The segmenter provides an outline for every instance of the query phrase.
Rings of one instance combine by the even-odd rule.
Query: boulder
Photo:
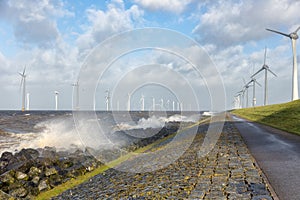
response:
[[[28,175],[22,172],[18,171],[15,173],[15,178],[18,180],[26,180],[27,182],[28,178]]]
[[[27,197],[25,196],[29,193],[28,192],[24,187],[21,187],[17,188],[10,190],[9,194],[15,197],[21,197],[19,198]]]
[[[49,168],[46,168],[45,172],[45,176],[50,176],[58,173],[58,171],[53,167]]]
[[[42,172],[42,170],[34,166],[32,166],[29,171],[28,174],[31,178],[32,177],[39,176]]]
[[[38,186],[38,189],[40,192],[46,190],[50,189],[50,187],[47,180],[41,180]]]
[[[0,181],[5,184],[7,185],[11,184],[15,182],[14,176],[14,172],[13,171],[9,171],[5,173],[0,175]]]

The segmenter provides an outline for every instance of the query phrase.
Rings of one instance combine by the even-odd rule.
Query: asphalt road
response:
[[[300,136],[295,135],[284,132],[273,128],[250,122],[244,120],[233,116],[235,123],[251,153],[266,176],[280,200],[300,200]]]

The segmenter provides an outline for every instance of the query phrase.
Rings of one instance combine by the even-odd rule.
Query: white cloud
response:
[[[63,3],[59,0],[52,1],[48,0],[34,0],[30,1],[14,0],[5,0],[1,2],[0,7],[0,19],[3,19],[12,24],[15,37],[20,42],[37,44],[42,46],[51,44],[54,41],[59,37],[59,33],[55,19],[64,16],[72,14],[63,8]]]
[[[179,14],[183,12],[186,8],[193,0],[134,0],[134,2],[146,9],[153,11],[166,11],[175,13]]]
[[[300,16],[298,13],[300,9],[300,1],[288,0],[268,0],[264,1],[244,0],[237,1],[233,0],[229,1],[219,0],[218,3],[211,4],[207,4],[207,11],[199,16],[200,21],[193,31],[197,39],[203,43],[211,43],[216,44],[219,46],[228,46],[255,40],[259,40],[267,36],[268,32],[264,29],[268,27],[279,28],[284,24],[284,28],[288,28],[299,22]]]
[[[125,9],[124,5],[122,1],[115,1],[108,5],[106,11],[91,8],[86,10],[89,25],[88,25],[83,34],[78,37],[77,41],[77,45],[84,56],[92,47],[93,47],[113,34],[114,34],[132,29],[142,23],[143,19],[143,11],[139,9],[136,5],[131,6],[129,9]]]

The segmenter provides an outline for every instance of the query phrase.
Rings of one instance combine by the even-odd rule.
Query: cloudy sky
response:
[[[279,77],[269,76],[269,104],[291,101],[292,54],[290,39],[267,31],[265,27],[288,33],[292,32],[300,26],[300,0],[267,0],[263,1],[245,0],[219,0],[215,1],[199,0],[115,0],[108,1],[84,0],[79,1],[61,0],[0,0],[0,109],[21,109],[21,92],[20,87],[21,77],[18,73],[26,66],[26,92],[30,93],[30,109],[54,109],[54,91],[59,91],[59,109],[72,109],[72,102],[73,84],[77,79],[82,65],[86,59],[100,43],[113,35],[132,30],[149,27],[163,28],[177,31],[196,41],[207,53],[219,72],[226,94],[224,98],[227,108],[232,108],[233,96],[243,87],[243,78],[248,82],[251,74],[262,67],[265,45],[267,49],[267,64]],[[204,109],[209,109],[210,103],[209,91],[205,87],[205,78],[194,76],[189,64],[164,52],[151,50],[132,53],[131,57],[124,56],[114,63],[100,81],[95,96],[97,109],[105,109],[105,90],[116,88],[118,79],[123,85],[135,79],[143,79],[151,81],[151,77],[163,76],[172,85],[177,85],[179,90],[183,91],[187,86],[184,81],[189,78],[201,105],[197,108]],[[176,102],[176,95],[170,89],[154,84],[136,86],[136,93],[132,94],[132,106],[138,110],[141,94],[145,96],[145,106],[150,107],[152,103],[152,97],[156,98],[156,104],[161,104],[162,98],[165,108],[167,100]],[[115,100],[112,106],[122,109],[126,108],[125,92],[123,87],[124,94],[119,101]],[[177,70],[177,75],[170,73],[161,73],[161,67],[151,67],[153,63],[159,64],[173,70]],[[257,105],[263,105],[263,87],[257,87]],[[195,108],[194,101],[189,103],[183,102],[185,109]],[[149,60],[150,70],[138,70],[136,66],[145,66]],[[263,85],[264,81],[262,73],[256,79]],[[118,73],[124,80],[116,78]],[[196,53],[190,47],[190,54]],[[253,91],[249,92],[249,101]]]

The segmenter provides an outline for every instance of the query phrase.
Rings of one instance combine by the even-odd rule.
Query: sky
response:
[[[0,0],[0,110],[21,110],[21,77],[18,73],[23,71],[26,65],[26,93],[30,93],[30,110],[51,110],[55,108],[54,90],[59,92],[59,110],[71,110],[76,99],[76,91],[72,85],[78,80],[82,67],[90,57],[100,51],[101,44],[117,34],[152,27],[174,31],[196,42],[207,54],[218,71],[219,81],[214,80],[224,88],[225,96],[218,100],[224,102],[226,109],[232,109],[235,94],[244,86],[243,79],[248,83],[251,75],[262,67],[264,60],[264,51],[267,46],[267,54],[266,63],[278,77],[269,74],[268,78],[269,88],[269,104],[281,103],[290,101],[292,92],[292,52],[290,39],[264,30],[269,28],[288,33],[295,31],[300,25],[300,0],[267,0],[263,1],[245,0],[133,0],[112,0],[108,1],[84,0],[73,1],[67,0]],[[121,56],[107,69],[102,77],[98,77],[97,87],[95,91],[95,109],[106,110],[105,90],[110,90],[110,94],[113,99],[110,106],[114,109],[127,109],[128,92],[131,94],[131,109],[141,109],[141,96],[144,95],[145,109],[151,109],[154,97],[156,109],[161,109],[160,105],[164,105],[164,109],[172,109],[172,101],[182,103],[183,110],[210,110],[212,105],[210,86],[206,85],[209,78],[195,74],[191,64],[167,51],[155,49],[144,49]],[[263,105],[264,80],[262,72],[256,79],[263,87],[256,87],[257,105]],[[181,51],[191,55],[196,55],[197,50],[185,46]],[[249,105],[252,100],[252,87],[249,91]],[[163,43],[160,37],[154,39]],[[197,100],[192,102],[193,94]],[[136,40],[142,40],[142,36]],[[299,49],[299,41],[296,48]],[[297,56],[299,61],[299,52]]]

